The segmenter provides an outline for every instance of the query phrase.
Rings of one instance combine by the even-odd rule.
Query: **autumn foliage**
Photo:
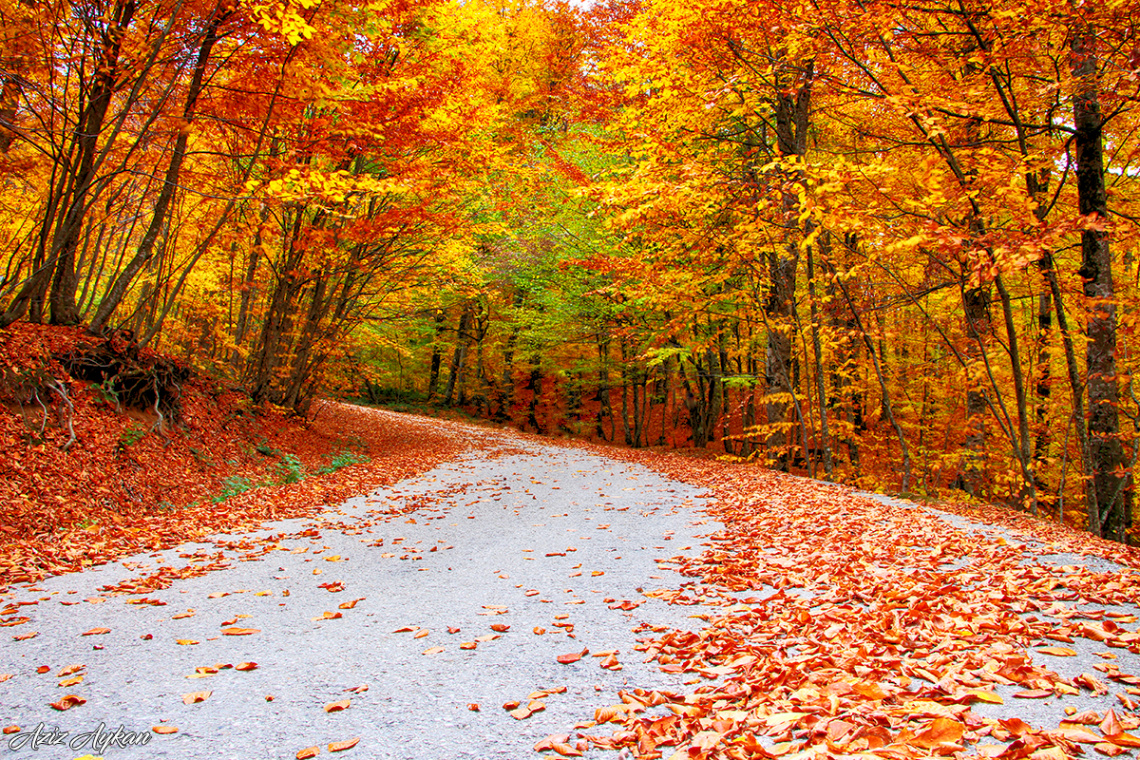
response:
[[[103,338],[124,329],[139,343],[304,415],[324,391],[455,409],[541,431],[647,446],[691,447],[871,488],[994,501],[1128,541],[1138,405],[1131,385],[1135,315],[1137,38],[1128,3],[792,3],[652,0],[634,3],[455,2],[448,0],[138,4],[130,0],[93,0],[79,4],[0,2],[0,202],[1,324],[79,325]]]

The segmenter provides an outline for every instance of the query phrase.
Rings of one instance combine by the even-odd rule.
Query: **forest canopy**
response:
[[[1127,541],[1132,531],[1132,470],[1140,447],[1131,344],[1140,314],[1140,263],[1137,259],[1140,45],[1133,3],[1044,0],[1014,3],[845,1],[611,0],[586,7],[535,0],[41,0],[0,0],[0,327],[21,320],[75,326],[183,358],[198,369],[303,415],[323,392],[450,407],[543,433],[575,434],[635,446],[694,447],[870,488],[984,498],[1083,525],[1095,534]]]

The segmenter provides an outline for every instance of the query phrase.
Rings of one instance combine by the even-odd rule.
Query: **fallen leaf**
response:
[[[152,732],[159,734],[172,734],[177,733],[179,729],[173,726],[160,725],[152,727]]]
[[[436,646],[423,651],[422,655],[432,655],[440,653],[445,651],[445,648],[440,646]]]
[[[1071,648],[1053,646],[1039,647],[1036,651],[1044,654],[1048,654],[1054,656],[1063,657],[1076,656],[1077,652]]]
[[[560,664],[571,664],[580,660],[584,656],[589,653],[589,649],[584,649],[580,652],[559,655],[556,659]]]
[[[421,629],[414,634],[414,638],[418,639],[426,637],[430,634],[430,629]]]
[[[182,645],[195,645],[199,643],[199,640],[183,639],[177,639],[175,644]]]
[[[203,702],[212,695],[212,691],[198,691],[189,693],[183,695],[182,701],[187,705]]]
[[[235,666],[235,670],[240,671],[250,671],[258,668],[257,663],[253,662],[243,662]]]
[[[478,703],[468,703],[467,708],[469,711],[478,712],[480,711],[480,707]]]
[[[222,629],[221,634],[228,636],[243,636],[255,634],[260,632],[260,629],[242,628],[235,627],[233,628],[228,628]]]
[[[328,745],[329,752],[338,752],[350,749],[356,746],[360,740],[360,736],[352,739],[337,742],[333,742]]]
[[[313,746],[300,750],[296,755],[296,760],[309,760],[319,755],[320,750],[318,746]]]
[[[1004,704],[1003,698],[998,694],[996,692],[978,689],[968,690],[968,693],[980,701],[995,704]]]
[[[496,631],[501,633],[509,631],[511,626],[506,624],[501,624],[497,623],[490,626],[491,630]]]
[[[111,632],[110,628],[101,627],[97,627],[89,630],[81,634],[83,636],[102,635]]]
[[[350,708],[351,701],[347,699],[329,703],[324,706],[324,711],[327,713],[338,712]]]
[[[49,704],[54,709],[60,711],[65,711],[77,706],[85,704],[87,700],[77,695],[66,695],[59,700]]]
[[[1140,747],[1140,737],[1123,732],[1112,734],[1106,734],[1104,738],[1116,746],[1135,748]]]
[[[965,726],[956,720],[949,718],[940,717],[935,719],[930,726],[918,733],[909,743],[916,746],[932,749],[947,744],[955,744],[960,741],[965,731]]]

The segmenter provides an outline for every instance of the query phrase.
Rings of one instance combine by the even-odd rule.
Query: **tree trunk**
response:
[[[1093,482],[1098,510],[1088,513],[1088,529],[1091,533],[1123,539],[1130,520],[1125,492],[1129,485],[1120,472],[1124,464],[1123,450],[1119,437],[1117,369],[1115,360],[1117,320],[1109,235],[1105,228],[1108,222],[1107,198],[1104,177],[1102,133],[1103,123],[1099,100],[1094,32],[1087,28],[1076,31],[1071,44],[1071,66],[1076,90],[1073,101],[1079,211],[1091,225],[1081,235],[1082,265],[1079,272],[1083,280],[1088,340],[1086,348],[1090,446]]]

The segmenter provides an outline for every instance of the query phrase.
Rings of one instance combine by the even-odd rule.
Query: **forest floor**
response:
[[[74,417],[46,419],[30,446],[25,409],[2,411],[1,548],[0,717],[9,754],[27,757],[305,758],[336,752],[367,758],[519,758],[534,750],[564,756],[675,758],[975,756],[1051,760],[1088,753],[1133,754],[1140,745],[1140,553],[996,507],[954,507],[954,513],[741,464],[545,439],[491,428],[328,403],[307,427],[245,406],[219,388],[185,391],[185,429],[134,436],[106,402],[77,382],[69,386]]]

